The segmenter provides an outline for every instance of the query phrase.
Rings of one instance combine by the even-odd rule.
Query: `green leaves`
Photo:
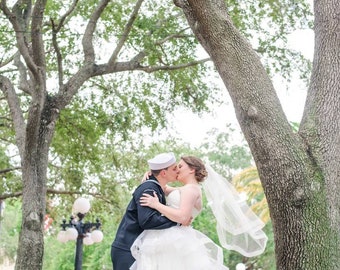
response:
[[[17,214],[20,210],[20,202],[14,202],[14,200],[11,204],[9,203],[5,205],[3,201],[1,207],[5,207],[5,211],[3,208],[3,216],[0,216],[1,229],[0,238],[0,248],[2,255],[0,258],[0,263],[1,265],[6,258],[13,262],[17,251],[18,239],[20,230],[21,216]]]
[[[210,131],[209,136],[206,141],[203,145],[203,150],[205,154],[209,159],[209,160],[216,170],[230,180],[234,172],[247,167],[251,165],[253,160],[248,145],[240,131],[237,131],[230,126],[227,126],[227,130],[224,132],[219,132],[215,129]]]
[[[300,52],[294,51],[287,46],[287,40],[290,34],[299,29],[312,29],[312,10],[308,3],[304,0],[293,1],[289,0],[280,1],[276,0],[267,0],[258,2],[250,1],[239,1],[229,0],[227,2],[229,13],[232,18],[235,25],[245,36],[251,43],[253,47],[259,54],[264,64],[267,68],[267,72],[272,76],[279,74],[288,80],[292,77],[292,73],[297,70],[306,81],[307,76],[311,71],[311,62],[302,56]]]

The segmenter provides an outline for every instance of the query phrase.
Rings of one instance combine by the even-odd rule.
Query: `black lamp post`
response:
[[[89,245],[97,242],[101,242],[103,238],[103,234],[99,229],[101,225],[98,218],[95,222],[88,222],[84,223],[83,219],[90,208],[90,205],[87,199],[82,198],[78,198],[75,202],[73,206],[73,212],[78,214],[76,214],[78,218],[72,216],[67,224],[65,218],[61,225],[62,229],[59,233],[57,238],[61,242],[66,242],[70,240],[76,240],[75,268],[75,270],[81,270],[82,266],[83,244]]]

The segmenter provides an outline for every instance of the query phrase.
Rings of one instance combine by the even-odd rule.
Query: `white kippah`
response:
[[[176,163],[176,159],[174,155],[174,153],[170,152],[168,153],[164,153],[160,154],[149,160],[148,161],[149,166],[151,170],[160,170],[168,167]]]

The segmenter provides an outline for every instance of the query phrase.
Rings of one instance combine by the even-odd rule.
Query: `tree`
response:
[[[1,101],[7,101],[6,107],[2,102],[1,107],[3,126],[7,128],[3,133],[15,133],[15,140],[10,136],[7,143],[16,143],[20,159],[22,196],[22,222],[16,264],[16,269],[42,269],[44,247],[43,240],[43,223],[46,211],[46,197],[49,180],[46,173],[53,169],[49,164],[63,169],[64,174],[77,185],[78,193],[83,190],[85,174],[93,175],[95,166],[80,170],[82,164],[88,165],[85,159],[92,154],[91,161],[99,157],[99,153],[105,143],[115,148],[115,144],[130,139],[138,129],[147,128],[154,130],[164,122],[164,112],[173,110],[178,104],[183,104],[198,112],[207,108],[208,94],[207,87],[197,74],[205,72],[206,67],[197,64],[205,63],[208,59],[195,60],[196,40],[186,34],[187,25],[183,25],[174,6],[166,9],[156,1],[150,1],[143,7],[143,0],[114,2],[109,0],[95,1],[51,1],[41,0],[35,1],[19,0],[10,7],[6,0],[2,0],[0,6],[3,16],[0,23],[1,33],[1,61],[0,88],[3,94]],[[65,140],[53,140],[56,131]],[[67,187],[68,182],[59,180],[56,185]],[[72,147],[60,154],[63,144]],[[132,71],[138,72],[135,78],[131,76]],[[82,138],[83,133],[90,134],[86,139]],[[187,68],[187,72],[178,72],[182,68]],[[119,156],[124,156],[124,150]],[[6,190],[5,184],[1,189]]]
[[[338,34],[340,2],[335,0],[314,1],[314,17],[315,49],[312,72],[303,115],[298,132],[294,133],[282,109],[271,80],[258,55],[247,40],[235,26],[230,16],[234,11],[222,0],[179,0],[174,3],[183,10],[192,30],[213,61],[232,99],[238,121],[248,143],[255,161],[268,203],[275,236],[275,248],[277,269],[336,269],[340,262],[340,206],[340,183],[339,179],[340,171],[340,114],[340,78],[339,74],[340,62],[340,38]],[[283,7],[280,0],[270,2]],[[290,5],[292,9],[296,8],[295,3]],[[260,8],[268,2],[261,2]]]

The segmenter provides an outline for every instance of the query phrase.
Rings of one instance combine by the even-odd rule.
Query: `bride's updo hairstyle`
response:
[[[198,182],[203,182],[207,176],[208,174],[204,164],[202,160],[196,157],[192,156],[184,156],[180,158],[190,167],[190,168],[195,170],[195,177]]]

